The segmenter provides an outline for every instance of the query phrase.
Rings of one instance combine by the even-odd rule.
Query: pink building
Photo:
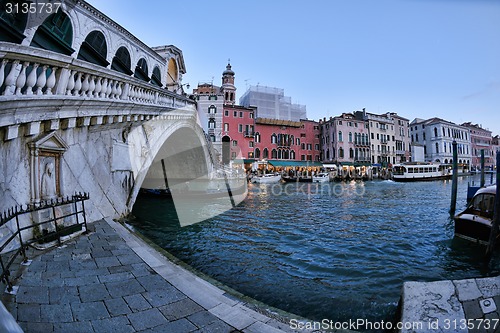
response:
[[[262,118],[257,118],[255,124],[255,152],[254,157],[257,159],[279,160],[302,161],[320,161],[320,136],[319,123],[311,120],[292,121]]]
[[[230,160],[241,159],[254,159],[254,154],[255,141],[254,137],[255,119],[255,108],[251,107],[247,107],[231,104],[225,104],[224,106],[222,135],[223,157],[223,161],[226,165]]]
[[[370,153],[370,136],[368,127],[366,121],[358,119],[351,113],[344,113],[340,116],[332,117],[329,120],[323,119],[320,123],[322,131],[322,159],[324,163],[337,163],[345,165],[360,164],[368,164],[371,162]]]
[[[469,133],[471,144],[471,153],[472,157],[471,162],[472,166],[478,170],[480,169],[481,163],[481,150],[484,149],[485,163],[485,168],[492,168],[495,164],[495,157],[494,152],[492,146],[492,132],[486,129],[484,129],[479,125],[468,122],[461,125],[469,129]]]

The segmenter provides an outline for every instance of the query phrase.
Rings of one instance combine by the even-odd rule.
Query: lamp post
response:
[[[183,90],[184,85],[187,89],[190,89],[190,83],[182,84],[178,81],[177,82],[173,82],[169,83],[166,84],[166,87],[175,87],[174,90],[175,93],[179,94],[179,88],[181,91],[181,93],[184,93],[184,88]]]

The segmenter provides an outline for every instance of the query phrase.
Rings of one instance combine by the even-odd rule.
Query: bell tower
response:
[[[234,85],[234,80],[235,74],[231,67],[230,63],[230,59],[228,59],[228,63],[226,67],[226,69],[222,74],[222,84],[221,89],[224,95],[224,104],[228,104],[233,105],[235,104],[235,94],[236,88]]]

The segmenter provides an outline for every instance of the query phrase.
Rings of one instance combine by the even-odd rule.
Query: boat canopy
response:
[[[273,166],[278,167],[323,167],[323,165],[321,162],[313,161],[292,161],[278,160],[280,161],[274,160],[269,160],[268,163]]]
[[[336,164],[323,164],[323,167],[329,169],[336,169],[338,168]]]

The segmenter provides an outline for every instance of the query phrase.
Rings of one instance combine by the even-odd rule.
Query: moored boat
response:
[[[452,177],[452,171],[447,165],[430,163],[416,162],[409,162],[411,163],[394,164],[392,171],[392,177],[394,181],[401,182],[423,181],[427,181],[443,179],[448,179]]]
[[[264,175],[254,176],[249,180],[253,183],[276,183],[280,181],[281,179],[281,175],[279,174],[262,174]]]
[[[287,176],[283,176],[282,178],[284,182],[290,183],[291,182],[312,182],[313,180],[313,178],[311,177],[305,177],[301,176],[299,177]]]
[[[317,174],[312,177],[312,182],[328,182],[330,181],[330,177],[329,173],[325,172],[322,172]]]
[[[493,219],[495,202],[496,189],[496,185],[491,185],[493,186],[484,187],[478,190],[464,211],[454,216],[455,226],[455,236],[475,242],[487,245],[489,241]]]

